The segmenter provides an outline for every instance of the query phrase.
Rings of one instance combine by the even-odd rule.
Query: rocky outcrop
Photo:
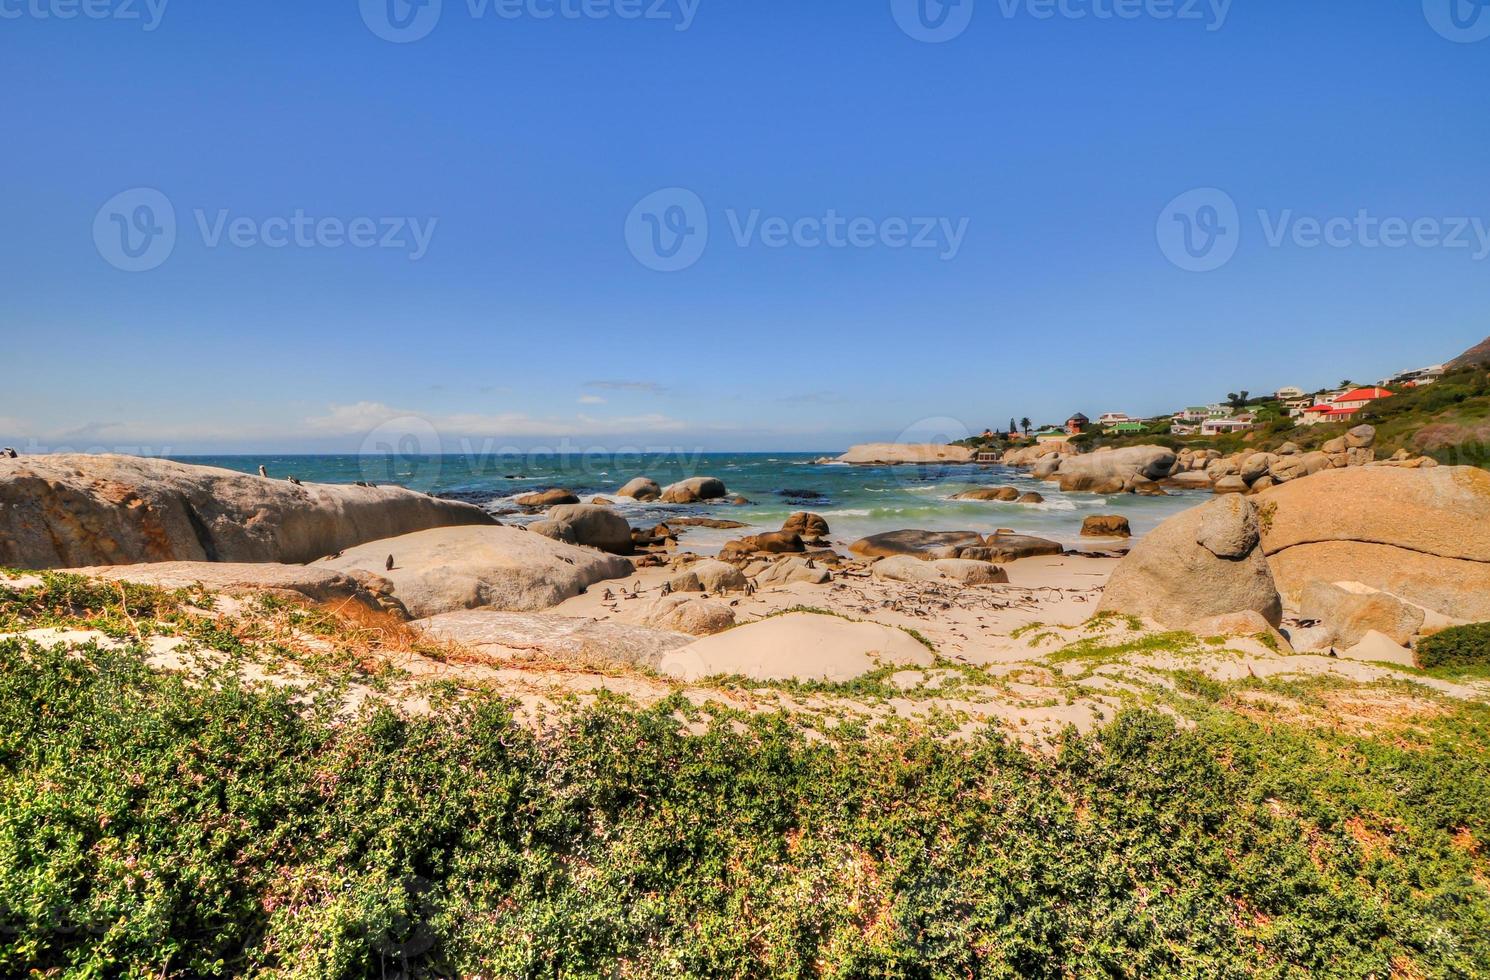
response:
[[[574,504],[553,507],[548,512],[546,521],[533,526],[533,530],[561,541],[595,548],[615,554],[629,554],[632,549],[632,530],[625,518],[606,507]]]
[[[661,497],[662,491],[657,482],[645,477],[636,477],[627,483],[617,491],[617,496],[633,499],[644,502],[656,501]]]
[[[781,532],[787,534],[794,534],[806,539],[817,539],[825,537],[830,533],[829,524],[824,518],[817,514],[806,512],[798,512],[790,515],[781,528]]]
[[[1075,446],[1067,442],[1046,442],[1011,450],[1004,453],[1001,462],[1005,465],[1013,467],[1031,467],[1038,461],[1047,457],[1073,455],[1077,454],[1078,450]]]
[[[1471,467],[1406,468],[1366,466],[1330,470],[1273,488],[1255,497],[1262,514],[1262,541],[1284,598],[1297,605],[1306,587],[1312,580],[1359,582],[1456,619],[1490,620],[1490,473]]]
[[[972,489],[955,494],[949,499],[956,500],[985,501],[1015,502],[1020,498],[1021,492],[1016,488],[1004,486],[1002,487],[989,487]]]
[[[733,565],[722,561],[707,559],[692,564],[680,571],[669,580],[669,585],[673,592],[701,592],[714,594],[731,591],[743,591],[749,583],[743,573]]]
[[[1272,627],[1281,623],[1282,603],[1262,547],[1257,509],[1249,498],[1234,496],[1220,498],[1170,518],[1139,541],[1115,569],[1104,592],[1099,611],[1142,616],[1169,628],[1183,629],[1200,619],[1254,610]]]
[[[722,561],[735,561],[757,554],[783,554],[800,553],[806,550],[800,535],[783,531],[777,531],[748,536],[726,543],[719,553]]]
[[[974,453],[971,449],[951,445],[929,444],[873,443],[853,446],[845,453],[837,458],[835,462],[863,465],[933,464],[938,463],[966,463],[972,461]]]
[[[1059,542],[1034,536],[1002,531],[986,537],[981,546],[960,549],[957,557],[974,560],[1006,563],[1032,557],[1052,556],[1064,554],[1064,548]]]
[[[1385,636],[1398,646],[1406,646],[1417,636],[1425,621],[1424,611],[1390,594],[1350,583],[1337,584],[1314,579],[1305,586],[1300,600],[1298,612],[1301,619],[1318,621],[1326,628],[1330,645],[1351,648],[1373,631]]]
[[[265,594],[320,603],[356,602],[367,608],[393,613],[401,618],[407,618],[407,611],[393,596],[392,583],[381,575],[361,570],[346,574],[326,567],[269,563],[223,563],[178,561],[170,562],[83,568],[68,570],[76,574],[109,581],[120,581],[172,590],[199,587],[209,592],[231,595]]]
[[[129,456],[54,455],[0,458],[0,565],[33,569],[180,561],[305,563],[365,542],[437,526],[495,524],[493,517],[471,504],[442,500],[402,488],[304,484],[252,476],[224,469]]]
[[[619,664],[657,668],[666,655],[696,641],[692,635],[615,622],[530,613],[471,610],[443,614],[416,621],[410,625],[435,638],[457,643],[498,660],[542,657],[578,664],[612,665]]]
[[[465,609],[490,608],[505,611],[539,611],[580,594],[597,581],[628,576],[634,568],[626,559],[556,541],[520,528],[508,527],[439,528],[362,545],[317,565],[354,574],[358,570],[381,575],[393,583],[393,593],[417,619]],[[393,557],[394,568],[385,570],[387,558]]]
[[[928,560],[941,557],[956,557],[955,552],[966,547],[981,547],[984,543],[984,537],[976,532],[941,532],[918,530],[900,530],[873,535],[850,544],[849,550],[864,557],[889,557],[897,555],[909,555]]]
[[[570,491],[560,488],[554,488],[514,497],[514,502],[519,506],[527,508],[544,509],[554,506],[580,504],[579,498]]]
[[[1062,457],[1057,467],[1042,478],[1056,481],[1063,492],[1089,492],[1107,494],[1135,492],[1140,486],[1167,478],[1174,466],[1177,458],[1174,451],[1161,446],[1136,446],[1096,452],[1086,455]]]
[[[698,477],[681,481],[671,485],[662,491],[660,499],[662,503],[673,504],[692,504],[725,497],[728,491],[724,483],[719,479],[710,477]]]
[[[1119,515],[1093,515],[1085,518],[1080,532],[1082,536],[1111,538],[1112,537],[1130,537],[1132,532],[1129,521],[1126,517]]]
[[[796,584],[822,585],[832,581],[832,574],[828,569],[810,559],[798,556],[789,556],[777,560],[758,572],[754,578],[756,586],[763,588]]]
[[[630,605],[622,614],[627,620],[649,628],[687,634],[694,636],[707,636],[726,630],[735,625],[736,617],[734,610],[728,605],[696,595],[674,593]]]

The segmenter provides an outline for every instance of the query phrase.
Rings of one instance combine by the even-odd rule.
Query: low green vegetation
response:
[[[138,637],[192,627],[190,596],[114,590],[48,577],[48,586],[0,599],[6,629],[96,622],[127,642],[118,649],[0,639],[0,976],[77,977],[939,977],[1458,977],[1490,974],[1490,707],[1453,700],[1369,736],[1246,707],[1242,695],[1293,696],[1277,682],[1222,683],[1183,668],[1173,674],[1186,710],[1127,709],[1090,736],[1068,731],[1051,753],[1030,752],[993,733],[953,740],[905,723],[872,731],[852,720],[807,733],[786,714],[702,709],[679,694],[647,710],[611,696],[525,726],[498,697],[454,689],[411,718],[373,698],[352,714],[339,699],[246,684],[230,668],[191,676],[147,670]],[[1079,652],[1099,659],[1130,640],[1115,633]],[[1160,648],[1188,648],[1194,640],[1166,635]],[[204,641],[227,649],[232,634],[202,634]]]
[[[1417,651],[1418,663],[1425,669],[1448,668],[1453,669],[1482,670],[1490,668],[1490,623],[1481,623],[1451,628],[1419,641]]]

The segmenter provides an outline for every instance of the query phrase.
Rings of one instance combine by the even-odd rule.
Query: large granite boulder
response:
[[[1013,467],[1024,467],[1033,465],[1037,460],[1052,456],[1076,455],[1079,449],[1068,442],[1058,441],[1035,444],[1007,451],[1000,461],[1005,465]]]
[[[1201,619],[1247,611],[1257,611],[1272,627],[1281,623],[1282,603],[1261,544],[1257,509],[1248,497],[1225,496],[1176,515],[1139,540],[1114,571],[1105,590],[1098,611],[1142,616],[1169,628],[1182,629]]]
[[[560,488],[552,488],[545,490],[521,495],[514,498],[514,502],[519,506],[527,508],[545,509],[553,506],[578,504],[580,501],[577,495],[568,490]]]
[[[872,443],[853,446],[845,453],[837,458],[836,462],[860,465],[962,463],[970,462],[974,457],[974,451],[965,447],[937,444]]]
[[[720,479],[709,477],[697,477],[675,483],[663,490],[660,499],[662,503],[675,504],[692,504],[725,497],[728,489]]]
[[[1082,536],[1111,538],[1116,537],[1126,538],[1132,535],[1130,523],[1127,517],[1120,515],[1091,515],[1084,519],[1080,532]]]
[[[200,587],[209,592],[236,596],[262,594],[327,603],[356,602],[365,607],[405,616],[407,611],[392,595],[392,583],[381,575],[365,571],[346,573],[315,565],[289,565],[274,563],[229,563],[173,561],[168,562],[82,568],[68,570],[76,574],[108,581],[120,581],[172,590]]]
[[[495,524],[493,517],[474,505],[439,499],[402,488],[304,484],[248,475],[229,470],[157,459],[112,455],[53,455],[0,458],[0,565],[32,569],[181,561],[305,563],[369,541],[436,527]]]
[[[1049,478],[1057,480],[1061,489],[1066,492],[1120,493],[1132,491],[1138,479],[1157,481],[1168,477],[1177,459],[1175,451],[1159,446],[1135,446],[1078,456],[1069,456],[1062,459],[1059,466]]]
[[[1299,604],[1299,615],[1301,619],[1318,621],[1326,628],[1330,644],[1342,647],[1353,647],[1374,631],[1383,635],[1399,646],[1407,646],[1422,628],[1425,621],[1424,611],[1388,593],[1361,586],[1357,583],[1336,583],[1314,580],[1305,585]]]
[[[943,532],[919,530],[900,530],[872,535],[851,544],[848,549],[858,555],[869,557],[888,557],[898,555],[908,555],[928,560],[940,557],[956,557],[949,552],[962,548],[983,546],[984,540],[981,535],[973,531]]]
[[[1002,487],[991,487],[977,488],[965,491],[952,495],[951,500],[989,501],[1012,502],[1017,501],[1022,493],[1016,488],[1004,486]]]
[[[629,603],[623,613],[624,619],[650,628],[699,636],[707,636],[726,630],[735,625],[736,617],[734,610],[727,604],[695,595],[675,593],[635,603]]]
[[[447,613],[416,621],[410,625],[433,637],[455,643],[498,660],[546,658],[583,665],[633,665],[657,668],[668,653],[694,643],[695,636],[624,623],[532,613],[516,613],[481,609]]]
[[[547,524],[559,530],[561,534],[548,536],[616,554],[629,554],[632,549],[632,530],[626,519],[610,509],[602,506],[573,504],[553,507],[546,514]]]
[[[808,512],[797,512],[790,515],[781,528],[781,532],[787,534],[795,534],[807,539],[823,538],[830,533],[830,527],[826,519],[816,514]]]
[[[766,588],[796,584],[823,585],[832,581],[832,574],[828,569],[810,559],[799,556],[789,556],[778,559],[755,576],[754,581],[757,587]]]
[[[438,528],[355,547],[318,565],[347,572],[371,571],[392,581],[393,593],[417,619],[465,609],[488,608],[506,611],[540,611],[579,594],[596,582],[630,575],[634,566],[626,559],[571,545],[515,527]],[[395,567],[385,569],[390,556]]]
[[[974,560],[1005,563],[1033,557],[1054,556],[1063,554],[1065,549],[1059,542],[1035,536],[1000,531],[986,537],[981,546],[962,548],[956,557]]]
[[[733,565],[719,560],[707,559],[693,563],[669,579],[669,586],[675,592],[702,592],[714,594],[731,591],[741,591],[746,589],[748,581],[742,572]]]
[[[617,491],[617,496],[633,499],[644,502],[655,501],[660,498],[662,491],[656,482],[646,477],[636,477],[627,483]]]
[[[1255,497],[1262,515],[1262,540],[1279,587],[1287,601],[1297,605],[1311,580],[1359,582],[1456,619],[1490,620],[1490,473],[1471,467],[1410,468],[1364,466],[1328,470],[1274,487]]]

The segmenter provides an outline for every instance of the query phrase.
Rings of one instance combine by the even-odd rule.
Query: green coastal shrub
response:
[[[57,650],[0,640],[0,976],[13,977],[835,977],[1453,977],[1490,975],[1490,710],[1467,702],[1381,740],[1254,722],[1212,707],[1186,728],[1158,710],[1127,710],[1089,737],[1068,733],[1056,755],[1032,754],[993,734],[958,743],[907,730],[901,738],[872,736],[850,721],[813,739],[782,716],[722,717],[699,735],[683,727],[695,708],[680,696],[644,711],[612,698],[534,730],[515,721],[503,701],[475,696],[409,719],[377,707],[347,718],[332,704],[309,712],[291,693],[244,688],[229,673],[194,679],[148,671],[135,651]]]
[[[1420,641],[1417,648],[1417,658],[1421,667],[1428,669],[1439,667],[1451,668],[1490,667],[1490,623],[1480,623],[1450,628]]]

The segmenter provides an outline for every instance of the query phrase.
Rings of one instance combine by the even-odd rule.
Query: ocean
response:
[[[511,509],[513,496],[553,487],[566,487],[587,503],[595,495],[610,495],[635,476],[648,476],[663,485],[696,475],[723,479],[731,494],[748,498],[748,506],[718,501],[689,507],[619,501],[616,509],[636,527],[650,527],[676,515],[703,516],[744,522],[750,528],[734,530],[688,528],[681,541],[684,548],[705,554],[715,551],[727,540],[761,530],[776,530],[793,511],[812,511],[829,521],[833,538],[846,543],[873,533],[901,529],[993,531],[1003,527],[1077,546],[1083,517],[1096,514],[1126,515],[1138,536],[1173,514],[1207,500],[1211,494],[1191,491],[1160,497],[1061,493],[1053,484],[1030,479],[1028,472],[997,465],[855,466],[814,462],[833,453],[662,453],[625,455],[291,455],[179,456],[180,461],[254,473],[262,463],[274,479],[295,476],[306,482],[394,484],[478,504],[498,513]],[[1041,493],[1047,502],[1033,505],[948,499],[955,493],[977,487],[1006,485]],[[505,523],[527,523],[539,517],[507,513],[500,517]]]

